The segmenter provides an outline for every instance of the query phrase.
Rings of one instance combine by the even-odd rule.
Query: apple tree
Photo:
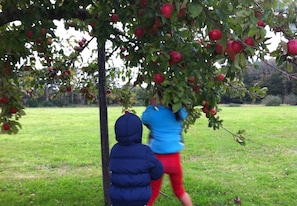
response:
[[[204,114],[209,121],[209,127],[217,129],[223,126],[218,114],[221,95],[229,91],[240,96],[249,95],[254,99],[265,96],[265,89],[256,85],[250,89],[245,87],[242,76],[248,66],[259,59],[263,61],[268,57],[275,58],[284,75],[296,81],[297,77],[291,73],[296,60],[297,51],[296,32],[296,2],[289,0],[266,0],[262,1],[252,0],[241,1],[237,0],[212,1],[194,0],[87,0],[83,1],[63,0],[48,1],[38,0],[1,0],[0,5],[0,100],[1,110],[0,119],[1,133],[17,133],[21,126],[18,121],[25,114],[22,97],[33,94],[35,89],[42,88],[46,85],[53,85],[59,88],[59,92],[67,92],[75,90],[85,96],[91,102],[98,87],[92,80],[99,77],[99,83],[104,77],[101,72],[105,69],[105,61],[110,62],[114,54],[123,61],[123,67],[119,69],[108,65],[106,69],[111,79],[119,78],[128,85],[144,87],[150,97],[156,88],[163,91],[164,104],[171,104],[176,112],[182,105],[188,109],[189,116],[184,126],[185,130]],[[126,89],[110,91],[118,96],[125,110],[132,107],[131,90],[127,86]],[[95,41],[99,51],[97,62],[91,61],[84,62],[82,55]],[[57,28],[56,20],[63,22],[69,35],[68,46],[63,43]],[[279,43],[273,51],[269,49],[270,40],[269,33],[278,36]],[[87,34],[86,38],[71,40],[71,33],[75,29]],[[240,133],[234,136],[239,143],[245,143]],[[100,85],[100,94],[105,93],[105,85]],[[103,100],[105,95],[99,95]]]
[[[3,0],[0,5],[0,28],[1,48],[0,76],[1,132],[16,133],[21,126],[18,122],[19,118],[25,114],[21,96],[33,93],[34,88],[42,87],[46,84],[58,85],[60,92],[68,92],[74,89],[81,92],[89,100],[94,99],[95,85],[90,83],[90,75],[97,76],[97,71],[94,67],[94,62],[88,62],[88,65],[82,66],[81,53],[87,48],[90,42],[96,39],[99,47],[104,46],[106,42],[110,42],[111,47],[105,50],[107,59],[115,54],[124,61],[124,65],[121,70],[110,68],[108,74],[113,78],[119,77],[128,84],[138,85],[145,88],[151,94],[155,88],[163,90],[164,104],[172,104],[174,110],[178,110],[181,106],[185,106],[190,114],[185,124],[185,129],[204,113],[209,120],[209,126],[217,130],[223,124],[217,113],[221,95],[231,91],[240,96],[249,95],[253,98],[263,97],[265,90],[257,85],[251,88],[246,88],[242,82],[242,75],[248,66],[258,59],[264,60],[270,54],[284,70],[284,74],[295,80],[297,78],[291,73],[297,52],[296,27],[296,1],[216,1],[160,0],[90,1],[77,2],[63,0],[52,1]],[[55,20],[62,20],[65,24],[65,28],[78,30],[89,33],[88,40],[83,38],[70,45],[73,50],[67,52],[56,30]],[[120,91],[114,91],[122,103],[124,108],[132,107],[130,89]],[[268,50],[269,40],[266,33],[273,33],[279,35],[280,43],[274,51]]]

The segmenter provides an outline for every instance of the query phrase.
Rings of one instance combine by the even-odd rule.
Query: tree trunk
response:
[[[110,205],[109,194],[108,194],[110,182],[109,175],[109,166],[108,168],[109,160],[109,148],[108,127],[107,105],[106,92],[106,76],[105,65],[106,61],[105,48],[105,43],[98,48],[98,61],[99,83],[99,100],[100,120],[100,124],[101,146],[101,153],[102,165],[103,185],[104,199],[105,205]],[[99,41],[98,44],[99,46]]]

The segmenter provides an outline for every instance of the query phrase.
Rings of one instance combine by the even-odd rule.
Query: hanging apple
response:
[[[140,0],[139,5],[141,9],[143,9],[147,8],[148,2],[148,0]]]
[[[189,84],[190,83],[194,83],[195,81],[195,77],[193,76],[189,76],[188,79]]]
[[[179,10],[178,14],[178,18],[182,18],[186,16],[186,12],[185,8],[183,8]]]
[[[5,97],[0,98],[0,103],[3,104],[7,104],[9,100],[8,98],[4,96]]]
[[[216,108],[211,108],[209,112],[213,114],[214,115],[218,114],[217,113]]]
[[[143,27],[139,27],[135,29],[134,33],[137,38],[140,38],[144,36],[145,32]]]
[[[119,18],[118,14],[113,13],[113,15],[112,13],[110,18],[111,22],[115,23],[118,22]]]
[[[233,41],[231,45],[232,46],[232,50],[236,53],[240,53],[242,51],[243,47],[244,46],[240,43],[242,42],[237,41]]]
[[[10,129],[11,125],[8,123],[4,123],[2,127],[4,131],[5,130],[6,131]]]
[[[183,58],[182,54],[176,51],[169,51],[170,59],[170,65],[173,65],[178,63],[182,61]]]
[[[254,46],[254,39],[252,37],[248,37],[244,40],[245,44],[247,44],[249,46]]]
[[[216,41],[214,40],[220,40],[222,37],[222,31],[219,29],[214,29],[209,32],[209,36],[210,40]]]
[[[227,55],[228,55],[231,60],[234,60],[236,55],[236,53],[233,49],[232,46],[233,40],[229,40],[227,43],[227,45],[225,51]]]
[[[216,77],[217,81],[221,82],[225,79],[225,75],[224,74],[220,74]]]
[[[257,23],[258,26],[261,27],[265,27],[265,22],[261,20],[258,20]]]
[[[10,109],[10,113],[13,114],[17,113],[18,111],[19,110],[15,107],[14,107]]]
[[[290,55],[297,55],[297,39],[292,39],[291,41],[290,39],[287,43],[287,53]]]
[[[163,82],[164,82],[165,79],[163,75],[159,73],[158,73],[154,75],[154,81],[159,84]]]
[[[28,30],[26,34],[29,39],[32,39],[33,35],[33,31],[31,30],[29,30],[29,32]]]
[[[222,54],[223,52],[223,45],[221,44],[216,44],[215,46],[215,50],[217,54]]]
[[[66,89],[66,91],[70,93],[72,91],[72,87],[71,86],[67,86]]]
[[[161,8],[161,12],[162,14],[166,19],[170,19],[172,15],[172,13],[174,9],[173,5],[169,3],[165,3]]]

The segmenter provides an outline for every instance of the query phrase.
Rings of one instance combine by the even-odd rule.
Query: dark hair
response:
[[[168,106],[173,113],[174,113],[175,117],[175,118],[177,121],[181,121],[182,119],[180,115],[180,110],[179,110],[175,112],[173,112],[172,105],[173,104],[169,104]],[[159,87],[160,88],[156,88],[156,92],[159,98],[162,98],[163,96],[163,89]]]

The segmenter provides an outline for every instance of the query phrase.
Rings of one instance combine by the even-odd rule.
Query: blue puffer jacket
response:
[[[163,167],[161,162],[159,162],[149,147],[141,143],[143,130],[141,121],[139,117],[131,113],[129,113],[121,116],[115,123],[115,131],[117,143],[111,148],[109,167],[111,172],[110,176],[111,184],[109,192],[110,199],[113,206],[144,206],[149,200],[152,193],[149,181],[159,179],[163,173]]]

